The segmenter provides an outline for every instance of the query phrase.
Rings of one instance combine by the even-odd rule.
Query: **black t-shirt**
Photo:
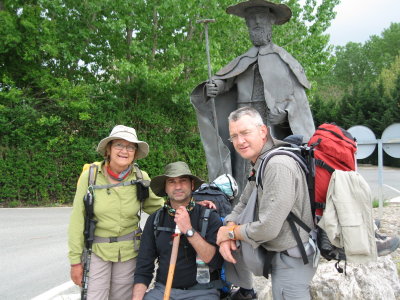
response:
[[[154,231],[154,221],[157,211],[147,219],[141,239],[141,241],[134,278],[134,283],[142,283],[148,286],[152,280],[155,263],[158,258],[159,266],[157,270],[156,281],[166,285],[172,248],[172,240],[173,242],[172,232],[166,231]],[[185,235],[181,235],[179,246],[177,259],[172,286],[174,288],[187,288],[197,284],[196,277],[196,253],[194,249],[190,244]],[[219,227],[223,225],[217,211],[211,211],[208,222],[205,238],[208,243],[216,246],[216,238]],[[205,208],[196,204],[193,210],[189,212],[192,226],[199,233],[201,232],[202,218]],[[169,215],[165,209],[161,208],[161,212],[158,226],[175,229],[176,224],[173,217]],[[221,269],[223,260],[217,248],[216,253],[213,258],[209,263],[210,271]]]

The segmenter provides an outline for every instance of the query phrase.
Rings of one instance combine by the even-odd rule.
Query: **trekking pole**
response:
[[[167,281],[166,283],[164,295],[163,300],[169,300],[174,274],[177,259],[178,251],[180,240],[180,233],[181,233],[177,225],[176,224],[175,230],[172,248],[170,262],[168,273]]]
[[[85,300],[87,299],[88,283],[88,276],[91,259],[92,250],[90,247],[89,249],[85,249],[84,252],[83,258],[84,266],[82,281],[81,298],[81,300]]]
[[[86,214],[85,221],[85,228],[84,232],[85,240],[85,248],[83,254],[83,272],[82,281],[81,300],[87,300],[87,291],[89,279],[89,274],[90,262],[92,255],[92,248],[94,237],[94,231],[96,227],[96,223],[97,221],[93,219],[93,202],[94,200],[93,193],[88,191],[83,200],[85,205]]]
[[[208,23],[214,23],[216,19],[204,19],[202,20],[197,20],[196,23],[202,23],[204,24],[205,36],[206,52],[208,69],[208,82],[213,84],[212,77],[211,73],[212,74],[210,58],[209,42],[208,33]],[[213,97],[208,100],[212,102],[211,103],[213,117],[214,125],[216,132],[216,143],[218,150],[219,158],[221,162],[223,170],[223,173],[227,173],[224,166],[224,162],[222,159],[221,151],[219,145],[218,146],[219,133],[218,122],[215,104],[215,98]]]
[[[92,247],[94,240],[94,234],[97,221],[94,218],[94,192],[93,187],[96,181],[98,166],[92,163],[89,170],[88,190],[83,199],[85,210],[84,240],[85,248],[83,254],[83,274],[82,279],[81,300],[86,300],[87,298],[89,275],[92,251]]]
[[[95,226],[97,222],[93,217],[94,216],[93,212],[94,210],[93,206],[94,200],[93,192],[90,188],[84,198],[84,203],[86,212],[85,221],[84,238],[85,236],[85,247],[83,255],[83,274],[82,281],[81,300],[86,300],[87,298],[88,281],[90,265],[91,261],[92,248],[94,237]]]

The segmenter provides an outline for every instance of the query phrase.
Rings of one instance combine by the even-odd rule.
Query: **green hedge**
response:
[[[8,128],[2,132],[0,154],[0,200],[0,205],[13,207],[18,206],[53,205],[71,204],[73,198],[77,180],[84,164],[89,162],[101,160],[101,156],[95,151],[97,145],[100,140],[108,135],[114,126],[120,124],[134,127],[137,131],[139,139],[146,141],[150,146],[150,154],[144,159],[138,161],[141,168],[151,176],[155,176],[163,172],[163,168],[167,163],[178,160],[183,160],[189,163],[193,172],[207,180],[205,157],[197,128],[196,116],[189,103],[181,105],[166,100],[161,106],[151,101],[144,101],[140,103],[125,103],[126,109],[120,111],[116,102],[111,108],[108,102],[97,101],[91,117],[86,120],[68,120],[67,116],[55,118],[42,112],[40,116],[33,113],[29,115],[21,113],[17,118],[15,114],[20,107],[4,110],[3,125]]]

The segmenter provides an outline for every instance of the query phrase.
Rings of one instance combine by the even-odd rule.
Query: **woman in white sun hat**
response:
[[[150,179],[147,173],[138,169],[134,163],[137,159],[145,158],[148,154],[150,148],[146,142],[138,140],[135,129],[127,126],[117,125],[112,130],[109,136],[101,140],[96,150],[104,157],[104,161],[98,164],[97,174],[94,191],[94,217],[97,222],[95,229],[88,284],[87,299],[132,299],[132,293],[133,277],[136,265],[141,231],[139,225],[141,209],[150,215],[163,205],[163,199],[155,195],[150,189],[140,184],[130,184],[142,178],[144,183],[148,184]],[[77,187],[68,232],[69,258],[71,265],[71,278],[75,284],[81,285],[83,273],[83,266],[81,259],[84,248],[84,230],[85,208],[83,199],[88,190],[88,183],[90,170],[85,170],[80,176]],[[141,197],[137,190],[143,191],[145,188],[145,196]],[[139,198],[144,198],[141,202]]]

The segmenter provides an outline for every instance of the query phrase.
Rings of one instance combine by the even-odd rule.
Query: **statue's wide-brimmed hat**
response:
[[[116,125],[112,130],[109,136],[101,140],[97,147],[97,152],[104,156],[106,149],[108,143],[113,140],[121,139],[137,144],[138,147],[135,154],[135,159],[139,159],[143,158],[147,156],[149,152],[149,146],[146,142],[138,140],[136,132],[134,128],[129,127],[122,125]]]
[[[244,18],[247,16],[246,10],[250,8],[257,7],[264,7],[269,8],[270,13],[275,16],[275,20],[274,24],[281,25],[287,22],[291,18],[292,14],[291,9],[287,5],[283,4],[279,4],[267,1],[261,0],[251,0],[239,3],[235,5],[229,6],[226,10],[227,14],[232,14]]]
[[[204,181],[196,176],[192,175],[191,171],[186,163],[181,161],[168,164],[165,168],[165,174],[161,175],[155,177],[151,180],[150,187],[155,194],[162,197],[166,196],[165,187],[165,182],[167,178],[171,178],[184,176],[188,176],[193,180],[194,184],[194,190],[196,190]]]

